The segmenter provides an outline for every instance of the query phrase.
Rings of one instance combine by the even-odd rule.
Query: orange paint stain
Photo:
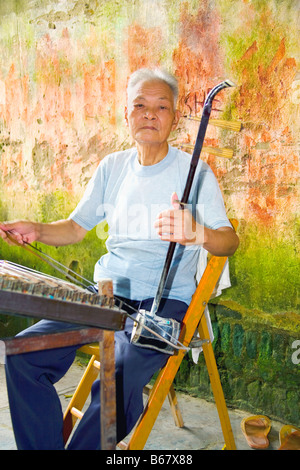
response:
[[[220,27],[218,14],[207,8],[207,1],[203,1],[198,11],[194,15],[190,14],[184,4],[182,4],[180,22],[180,37],[177,48],[173,51],[173,61],[176,75],[179,79],[179,93],[180,97],[185,97],[189,93],[194,93],[198,90],[206,90],[216,84],[214,79],[222,74],[222,63],[219,46],[219,33]]]
[[[242,72],[242,81],[236,103],[240,115],[243,120],[252,123],[262,123],[274,127],[281,124],[284,117],[285,103],[295,75],[297,66],[294,58],[286,58],[285,39],[283,38],[280,43],[276,52],[267,68],[260,64],[256,70],[247,69],[246,65]],[[257,46],[253,44],[252,49],[253,55],[257,50]]]
[[[145,67],[149,67],[158,66],[160,61],[160,54],[163,37],[161,29],[158,27],[145,28],[134,22],[133,24],[128,27],[127,39],[124,44],[124,49],[128,57],[128,65],[130,73],[131,73],[140,68]]]

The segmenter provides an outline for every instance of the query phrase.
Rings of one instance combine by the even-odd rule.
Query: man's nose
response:
[[[145,118],[150,119],[148,120],[152,120],[156,119],[156,115],[155,111],[148,108],[148,109],[145,110],[145,115],[144,113]]]

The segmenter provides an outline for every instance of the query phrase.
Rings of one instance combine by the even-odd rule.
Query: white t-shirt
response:
[[[109,236],[106,242],[107,252],[95,265],[94,277],[95,283],[101,278],[112,278],[114,283],[114,295],[136,300],[155,297],[170,242],[161,241],[154,227],[154,222],[158,213],[171,207],[171,196],[174,191],[181,200],[190,166],[191,155],[170,146],[165,158],[155,165],[143,166],[139,164],[136,148],[110,154],[101,161],[87,187],[83,198],[69,217],[88,231],[105,219],[109,226]],[[213,229],[231,225],[227,217],[221,193],[214,174],[207,164],[200,160],[198,164],[188,203],[190,209],[198,222]],[[199,246],[185,246],[177,244],[163,297],[180,300],[189,304],[196,285],[195,276],[199,252]]]

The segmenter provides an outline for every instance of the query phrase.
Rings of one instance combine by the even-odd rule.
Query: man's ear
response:
[[[175,130],[178,124],[179,120],[181,116],[181,112],[180,111],[176,109],[174,114],[174,118],[172,128],[172,130]]]
[[[125,121],[127,126],[129,125],[128,118],[128,109],[126,105],[125,108],[124,114],[125,118]]]

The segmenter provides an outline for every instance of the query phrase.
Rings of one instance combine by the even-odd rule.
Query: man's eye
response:
[[[135,104],[134,107],[137,108],[142,108],[143,106],[143,104]]]

